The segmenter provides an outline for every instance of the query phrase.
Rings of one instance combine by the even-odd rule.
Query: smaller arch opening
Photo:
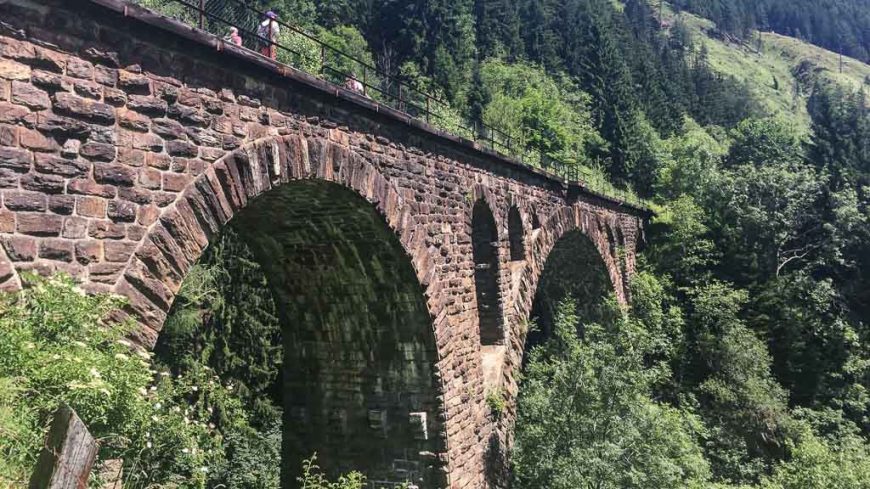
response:
[[[508,229],[511,261],[521,261],[525,259],[524,231],[522,218],[518,209],[516,206],[511,206],[508,217]]]
[[[538,214],[534,209],[531,213],[531,219],[532,229],[535,230],[540,228],[541,227],[541,223]]]
[[[491,211],[483,200],[479,200],[474,206],[472,214],[472,246],[476,295],[480,330],[480,340],[482,345],[495,345],[503,343],[503,333],[501,321],[501,310],[499,296],[499,288],[498,237],[496,223]]]

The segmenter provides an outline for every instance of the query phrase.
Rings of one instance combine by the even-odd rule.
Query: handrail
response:
[[[256,51],[257,46],[272,46],[300,60],[319,61],[319,73],[299,66],[293,67],[338,86],[340,82],[335,79],[354,80],[363,86],[363,96],[372,98],[414,118],[447,130],[467,134],[474,141],[498,153],[503,152],[530,166],[537,167],[572,184],[580,185],[595,193],[643,209],[650,209],[649,203],[621,189],[614,188],[603,177],[578,164],[571,164],[517,143],[525,141],[524,133],[517,138],[500,129],[485,123],[476,121],[469,127],[460,122],[451,126],[438,109],[451,107],[446,101],[339,49],[296,26],[274,18],[279,28],[300,36],[318,48],[319,60],[306,59],[307,55],[277,40],[271,41],[260,36],[247,26],[258,26],[266,14],[242,0],[168,0],[157,9],[158,13],[219,36],[233,26],[243,35],[243,47]],[[349,62],[363,73],[358,77],[354,69],[348,72],[330,63],[330,58],[339,62]],[[525,160],[527,153],[537,156],[538,164],[532,164]],[[189,10],[180,14],[172,6],[179,6]],[[228,18],[227,12],[235,10],[234,18]]]

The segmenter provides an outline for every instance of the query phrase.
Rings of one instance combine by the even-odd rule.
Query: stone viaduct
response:
[[[519,371],[535,295],[552,250],[573,239],[558,267],[582,278],[598,266],[622,303],[647,212],[564,181],[425,124],[406,115],[121,0],[0,0],[0,280],[4,289],[20,288],[20,272],[67,272],[81,281],[88,292],[114,292],[130,299],[125,313],[140,325],[134,339],[148,348],[154,344],[187,270],[225,225],[235,226],[252,245],[265,267],[285,324],[285,450],[319,454],[328,469],[358,468],[384,481],[414,479],[421,487],[500,488],[510,444]],[[492,413],[486,396],[500,396],[507,404],[503,413]]]

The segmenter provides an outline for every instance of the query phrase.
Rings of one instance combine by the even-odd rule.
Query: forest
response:
[[[565,282],[562,297],[551,297],[550,337],[531,349],[522,376],[510,470],[514,488],[870,488],[870,121],[869,80],[860,88],[836,82],[820,70],[797,74],[810,122],[807,128],[789,116],[768,113],[752,81],[715,71],[705,42],[678,20],[664,23],[658,2],[597,0],[274,0],[253,3],[376,65],[381,71],[443,95],[454,118],[488,123],[517,138],[525,149],[581,166],[648,200],[654,213],[631,287],[632,305],[625,311],[609,296],[590,315],[582,289]],[[129,363],[124,329],[91,327],[117,305],[111,297],[83,296],[68,278],[35,279],[21,294],[2,297],[0,327],[0,484],[23,480],[38,450],[47,413],[59,398],[67,399],[98,434],[123,434],[104,447],[106,458],[123,458],[129,469],[125,487],[278,488],[280,483],[282,409],[276,387],[280,374],[281,326],[262,268],[231,227],[186,278],[154,353]],[[870,57],[870,4],[865,0],[802,1],[676,0],[672,6],[712,20],[721,34],[748,40],[758,28],[793,36],[866,62]],[[305,487],[362,488],[364,474],[352,473],[330,483],[309,460]],[[141,0],[145,6],[162,8],[169,0]],[[87,361],[53,362],[48,360],[75,357]],[[162,406],[159,420],[152,414],[155,403]],[[286,40],[304,48],[304,39]]]

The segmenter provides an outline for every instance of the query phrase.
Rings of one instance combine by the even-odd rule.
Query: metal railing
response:
[[[388,73],[333,46],[301,28],[276,18],[279,35],[273,42],[257,34],[257,28],[265,18],[265,12],[242,0],[131,0],[161,14],[220,37],[225,37],[234,26],[242,39],[242,46],[256,52],[273,45],[276,60],[343,88],[350,81],[359,83],[363,95],[426,123],[469,139],[496,152],[516,159],[526,164],[610,198],[641,208],[649,208],[648,203],[629,192],[614,187],[602,175],[576,163],[565,162],[525,146],[525,135],[514,136],[500,129],[484,123],[464,124],[457,115],[449,118],[451,107],[442,98]]]

